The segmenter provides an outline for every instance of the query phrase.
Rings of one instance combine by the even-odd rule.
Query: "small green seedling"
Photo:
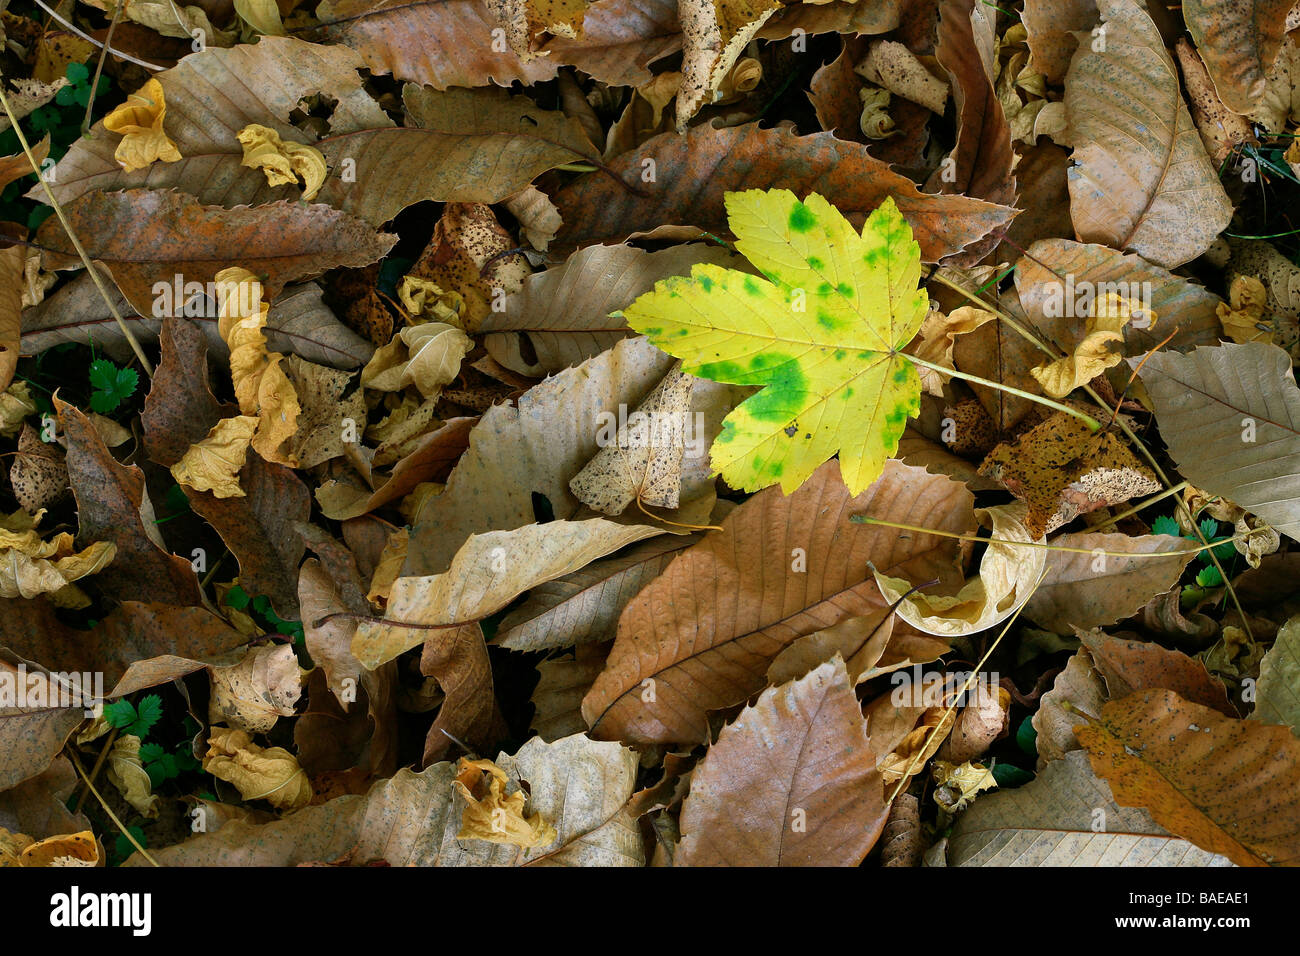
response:
[[[120,368],[108,359],[97,359],[91,363],[89,370],[89,381],[94,390],[90,399],[90,405],[93,411],[103,414],[108,414],[117,410],[123,401],[133,394],[138,384],[138,373],[132,368]]]
[[[201,764],[193,755],[189,741],[181,741],[172,752],[167,752],[162,745],[155,743],[144,743],[140,749],[141,761],[154,789],[166,781],[178,777],[182,772],[195,771],[201,769]]]
[[[162,715],[162,700],[157,694],[150,694],[142,698],[138,705],[133,705],[129,700],[121,699],[105,706],[104,717],[110,725],[126,734],[138,736],[143,740]]]

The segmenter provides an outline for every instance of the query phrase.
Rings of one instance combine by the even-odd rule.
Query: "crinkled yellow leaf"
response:
[[[426,399],[435,397],[458,375],[462,358],[473,348],[472,340],[459,328],[441,321],[405,327],[393,341],[377,350],[362,372],[361,382],[364,387],[382,391],[397,391],[413,384]]]
[[[1031,369],[1031,373],[1047,394],[1055,398],[1062,398],[1106,370],[1119,364],[1123,359],[1123,351],[1112,351],[1111,344],[1124,342],[1123,328],[1132,320],[1140,319],[1146,328],[1154,327],[1157,317],[1155,311],[1137,309],[1129,299],[1109,291],[1105,296],[1094,299],[1092,313],[1086,321],[1084,337],[1070,355],[1049,364]]]
[[[142,740],[138,735],[124,734],[115,741],[109,755],[106,767],[107,776],[123,797],[137,812],[150,819],[158,817],[160,810],[161,799],[152,793],[152,784],[148,774],[145,770],[140,755]]]
[[[902,351],[919,330],[927,312],[927,295],[920,288],[920,249],[891,197],[870,214],[860,234],[829,201],[813,192],[801,203],[790,190],[776,189],[726,193],[725,200],[736,247],[764,276],[757,276],[708,264],[696,264],[691,275],[665,278],[621,313],[630,326],[663,350],[682,359],[684,372],[730,384],[767,386],[729,413],[711,450],[711,465],[732,486],[753,492],[777,482],[788,495],[838,451],[841,474],[852,495],[860,493],[881,474],[886,459],[895,452],[909,416],[919,413],[921,382],[915,366]]]
[[[1260,279],[1253,276],[1239,275],[1232,280],[1229,290],[1230,303],[1219,303],[1215,312],[1223,328],[1225,336],[1234,342],[1241,343],[1257,341],[1272,344],[1274,340],[1272,329],[1260,327],[1267,324],[1264,319],[1268,297],[1267,291]]]
[[[907,349],[907,353],[949,367],[953,366],[953,353],[956,336],[973,331],[996,317],[992,312],[971,306],[963,306],[946,315],[937,310],[930,311],[923,322],[918,336]],[[923,367],[917,368],[925,392],[938,396],[943,396],[944,378],[939,372]]]
[[[892,751],[878,759],[876,768],[890,788],[906,775],[908,779],[919,773],[950,733],[955,721],[955,714],[942,707],[930,707],[922,714],[920,723],[901,740]]]
[[[204,439],[192,445],[178,462],[171,467],[171,473],[178,483],[200,491],[211,491],[217,498],[244,497],[245,493],[239,484],[238,475],[245,462],[249,445],[259,420],[252,416],[237,416],[219,421]]]
[[[242,165],[253,168],[261,168],[270,186],[293,184],[301,177],[304,191],[301,198],[306,201],[312,200],[323,184],[327,173],[327,164],[321,152],[314,147],[289,141],[283,141],[275,130],[256,124],[249,124],[236,135],[244,150]]]
[[[164,131],[165,105],[163,87],[157,79],[151,79],[138,91],[130,95],[125,103],[108,114],[103,121],[105,128],[124,137],[117,147],[114,156],[127,172],[146,168],[155,161],[176,162],[182,159],[181,153]]]
[[[964,636],[988,629],[1005,620],[1029,599],[1045,568],[1047,551],[1038,547],[1017,547],[1015,542],[1043,542],[1034,537],[1024,525],[1029,510],[1022,501],[975,510],[977,517],[988,519],[992,526],[992,533],[985,553],[981,559],[979,576],[967,581],[955,596],[929,595],[919,590],[905,597],[914,584],[904,579],[888,577],[874,570],[875,579],[886,602],[899,602],[896,615],[920,631],[946,637]]]
[[[936,786],[951,791],[951,798],[944,800],[941,804],[947,812],[955,812],[964,809],[980,792],[998,787],[992,770],[978,763],[968,761],[959,765],[936,759],[930,767]],[[940,795],[936,792],[936,801],[940,800]]]
[[[203,770],[234,785],[245,800],[264,799],[280,810],[292,810],[308,805],[313,795],[311,783],[293,755],[281,747],[263,748],[253,742],[245,731],[214,727],[209,737],[209,749],[203,760]]]
[[[463,329],[466,325],[463,318],[467,307],[463,296],[455,291],[445,290],[434,281],[410,275],[403,278],[398,288],[398,296],[402,305],[412,317],[419,317],[446,323]]]
[[[232,267],[219,271],[215,276],[221,302],[218,330],[230,349],[231,376],[241,414],[258,417],[258,425],[250,445],[263,459],[293,467],[298,464],[291,455],[281,453],[280,446],[296,432],[300,408],[296,393],[281,364],[285,356],[268,350],[263,330],[270,307],[258,297],[238,293],[238,286],[258,281],[247,269]],[[260,304],[252,314],[242,315],[237,305],[256,301]]]
[[[39,509],[32,515],[20,508],[7,515],[0,513],[0,529],[12,532],[24,532],[34,530],[46,513],[45,509]]]
[[[29,599],[41,594],[49,594],[56,605],[67,607],[83,607],[89,602],[79,590],[70,586],[72,582],[98,572],[116,556],[116,546],[110,542],[95,542],[79,553],[75,550],[73,535],[61,533],[46,541],[34,530],[15,532],[0,528],[0,597],[7,598],[23,597]]]
[[[0,396],[0,436],[8,438],[17,434],[22,428],[26,417],[37,412],[38,408],[31,396],[27,382],[15,381]]]
[[[880,140],[887,138],[896,132],[894,119],[888,113],[891,97],[890,91],[879,88],[864,88],[858,92],[862,103],[859,124],[860,128],[867,139]]]
[[[458,839],[475,839],[527,848],[548,845],[557,839],[557,830],[538,814],[525,817],[526,794],[520,789],[506,796],[505,789],[508,778],[506,772],[489,759],[470,760],[462,757],[459,762],[453,788],[466,801]],[[486,794],[482,793],[486,773]]]

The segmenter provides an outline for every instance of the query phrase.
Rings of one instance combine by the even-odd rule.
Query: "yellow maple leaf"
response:
[[[660,349],[682,360],[685,373],[733,385],[766,386],[728,413],[711,450],[711,466],[733,487],[755,492],[776,482],[790,495],[827,459],[838,454],[841,476],[855,495],[879,478],[886,460],[896,452],[908,418],[920,412],[921,381],[916,369],[924,360],[901,352],[918,333],[928,310],[928,295],[920,288],[920,248],[893,198],[887,198],[868,216],[860,232],[826,198],[812,192],[803,202],[786,189],[727,192],[724,199],[737,250],[764,274],[758,276],[705,263],[693,265],[690,276],[669,276],[617,314]]]
[[[261,168],[270,186],[295,184],[300,176],[304,185],[303,200],[309,201],[314,198],[323,184],[327,173],[327,164],[321,152],[314,147],[290,141],[283,141],[275,130],[256,124],[248,124],[236,135],[244,150],[241,165],[253,168]]]
[[[158,79],[151,79],[138,91],[130,95],[125,103],[108,114],[103,121],[105,128],[124,137],[117,147],[114,156],[127,172],[146,168],[155,161],[176,162],[183,158],[178,148],[167,136],[163,128],[166,109],[163,88]]]

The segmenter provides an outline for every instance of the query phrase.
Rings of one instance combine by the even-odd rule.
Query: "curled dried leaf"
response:
[[[242,415],[221,420],[212,428],[207,437],[194,444],[170,470],[178,483],[198,491],[211,491],[217,498],[242,497],[246,495],[239,483],[238,476],[245,463],[249,445],[258,424],[258,418]]]
[[[475,839],[527,848],[549,845],[557,839],[557,830],[538,813],[525,816],[527,797],[521,788],[507,795],[505,789],[509,778],[506,772],[489,759],[471,760],[461,757],[453,787],[465,802],[458,839]]]
[[[281,747],[264,748],[254,743],[245,731],[215,727],[209,737],[209,748],[203,760],[204,771],[233,784],[245,800],[264,799],[280,810],[293,810],[306,806],[314,795],[311,783],[293,755]]]
[[[262,169],[270,186],[294,184],[301,178],[303,185],[302,200],[312,201],[325,181],[327,165],[322,153],[314,147],[290,141],[284,141],[275,130],[258,124],[248,124],[236,135],[244,151],[241,166]]]
[[[163,127],[166,111],[163,88],[159,80],[151,79],[138,91],[130,95],[125,103],[106,115],[103,122],[106,129],[123,136],[114,153],[116,160],[128,172],[146,168],[158,160],[169,163],[181,161],[182,156],[175,144],[167,137]]]

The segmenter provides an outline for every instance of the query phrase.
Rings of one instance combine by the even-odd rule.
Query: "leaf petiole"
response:
[[[1233,539],[1226,538],[1177,551],[1149,552],[1115,552],[1098,549],[1076,548],[1037,542],[1017,541],[1000,538],[986,538],[973,534],[962,534],[883,520],[867,515],[852,515],[849,520],[854,523],[870,524],[976,543],[998,543],[1010,546],[1034,548],[1058,552],[1133,558],[1164,558],[1179,554],[1198,554],[1212,550]],[[1247,538],[1254,534],[1267,532],[1266,528],[1253,529],[1242,537]]]
[[[954,377],[996,389],[1066,413],[1080,419],[1093,431],[1099,431],[1102,427],[1099,421],[1084,413],[1063,403],[1013,387],[921,359],[911,354],[903,353],[906,358],[916,364],[948,376]]]

